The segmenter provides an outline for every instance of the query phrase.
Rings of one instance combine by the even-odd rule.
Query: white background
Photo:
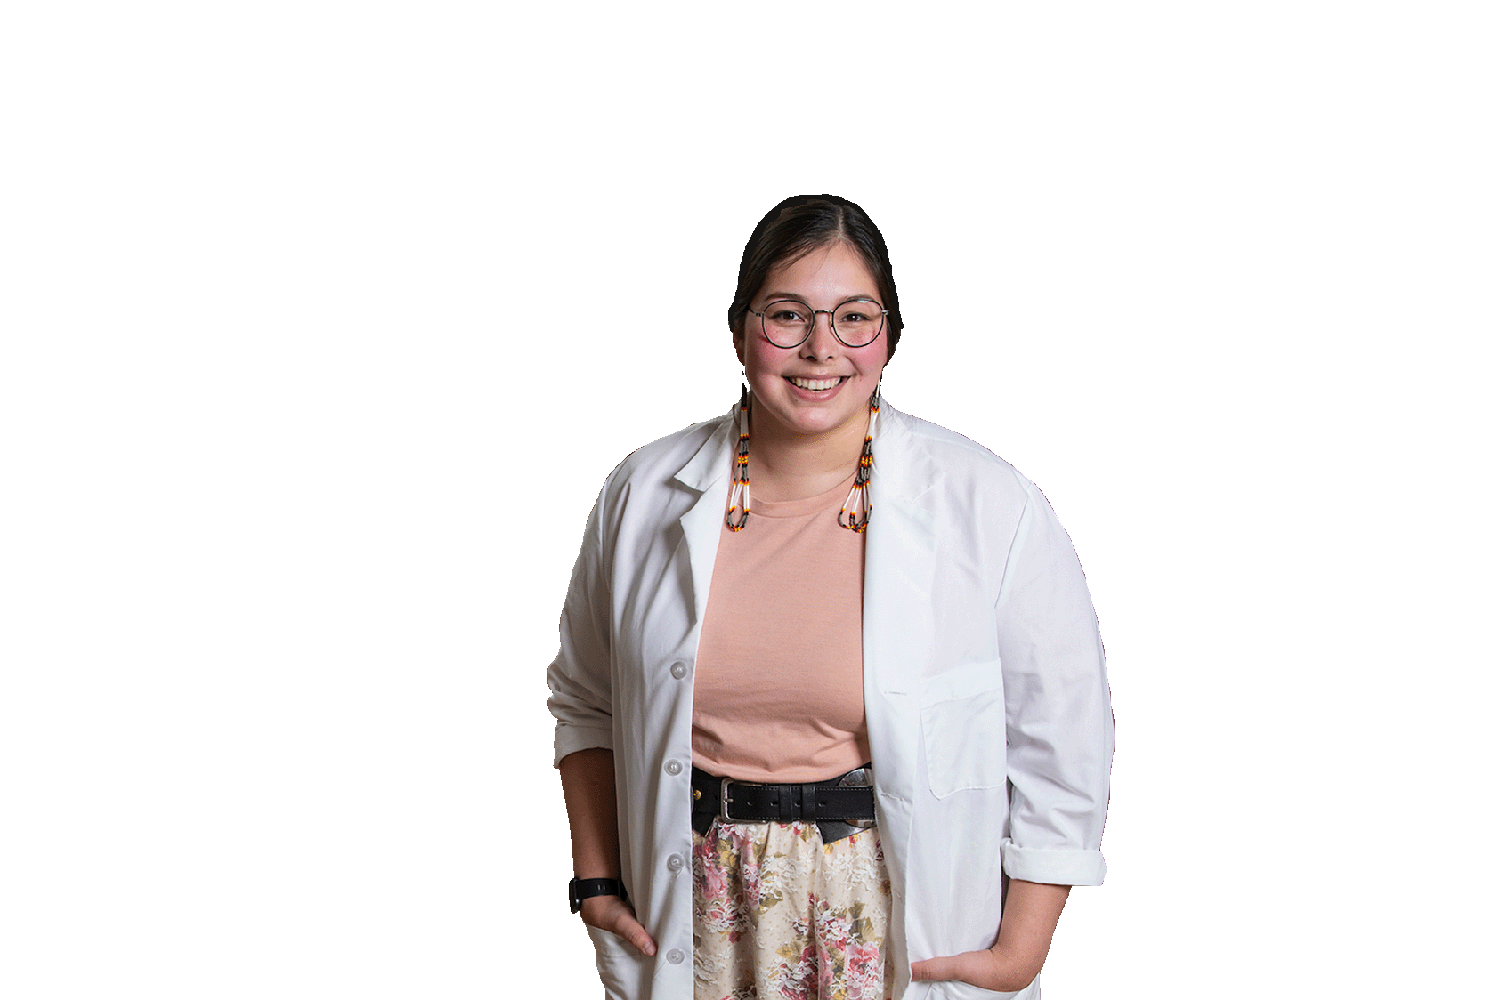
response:
[[[0,20],[0,942],[0,995],[18,998],[504,997],[597,995],[588,940],[563,903],[570,862],[542,677],[581,528],[602,478],[632,447],[729,408],[739,384],[724,318],[744,240],[766,209],[790,193],[835,191],[864,205],[890,243],[908,326],[884,385],[890,402],[987,444],[1043,486],[1082,554],[1108,648],[1118,730],[1105,886],[1073,893],[1045,973],[1048,997],[1471,996],[1495,928],[1494,378],[1500,221],[1495,20],[1481,3],[1171,3],[949,7],[841,3],[508,8],[486,3],[37,4]]]

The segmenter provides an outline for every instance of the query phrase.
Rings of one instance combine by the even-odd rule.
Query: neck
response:
[[[791,433],[767,419],[757,420],[752,403],[751,420],[750,474],[752,495],[771,502],[801,499],[826,492],[855,473],[868,427],[868,410],[858,419],[820,435],[810,436]]]

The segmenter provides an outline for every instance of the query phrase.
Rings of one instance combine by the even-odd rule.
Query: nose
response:
[[[832,327],[832,312],[827,310],[816,310],[813,315],[813,324],[812,329],[802,346],[802,357],[813,360],[831,359],[838,350],[839,344]]]

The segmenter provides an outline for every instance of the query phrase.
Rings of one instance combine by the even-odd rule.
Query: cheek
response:
[[[861,375],[874,377],[878,377],[889,359],[885,342],[882,337],[870,345],[851,351],[850,356]]]
[[[748,369],[754,371],[774,369],[782,362],[786,354],[790,353],[774,347],[762,337],[748,340],[741,352],[741,359]]]

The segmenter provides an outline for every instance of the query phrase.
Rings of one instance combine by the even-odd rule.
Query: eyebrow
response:
[[[785,300],[797,301],[803,304],[809,304],[804,297],[797,294],[784,292],[772,292],[765,295],[766,302]],[[867,294],[862,293],[840,299],[838,304],[843,304],[853,301],[862,301],[879,302],[876,298]]]

